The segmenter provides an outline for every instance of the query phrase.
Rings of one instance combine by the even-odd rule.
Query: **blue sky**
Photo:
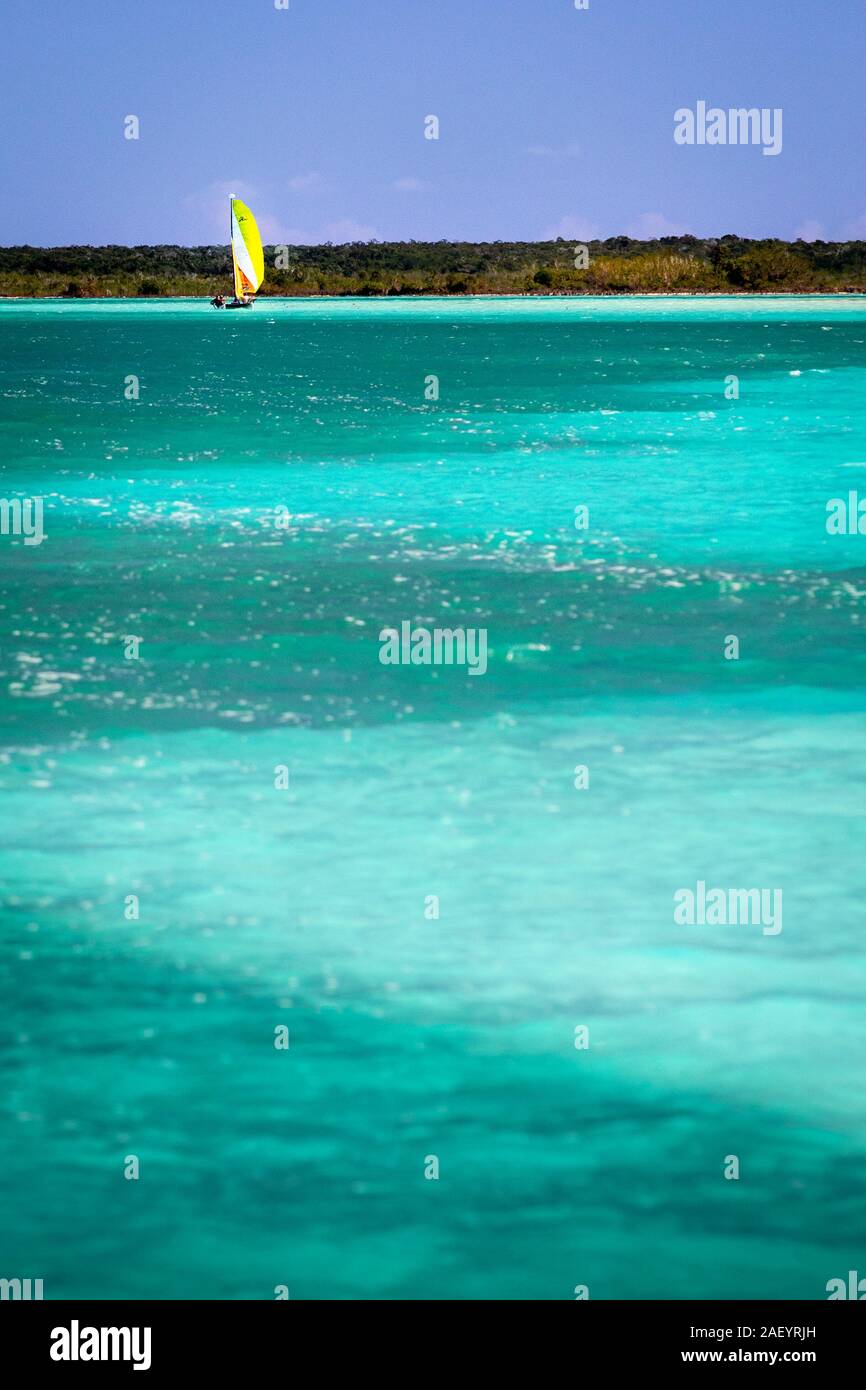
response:
[[[576,11],[573,0],[291,0],[287,12],[266,0],[21,0],[4,18],[3,39],[11,70],[2,87],[3,244],[196,243],[226,241],[228,191],[248,196],[268,241],[380,239],[516,239],[693,233],[866,238],[866,188],[864,182],[866,4],[856,0],[591,0],[588,11]],[[767,158],[757,146],[679,146],[673,141],[674,110],[702,100],[717,106],[783,108],[783,152]],[[123,120],[129,113],[140,117],[140,140],[123,139]],[[440,140],[424,140],[424,117],[434,113],[440,120]]]

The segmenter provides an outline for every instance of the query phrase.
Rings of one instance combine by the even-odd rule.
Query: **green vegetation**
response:
[[[744,239],[730,235],[719,238],[667,237],[647,242],[618,237],[588,243],[589,264],[576,270],[574,244],[568,241],[468,243],[453,242],[359,243],[266,249],[267,274],[261,295],[556,294],[806,292],[866,291],[866,241],[839,243]],[[229,247],[137,246],[37,248],[24,246],[0,248],[0,294],[18,297],[67,297],[208,296],[230,287]]]

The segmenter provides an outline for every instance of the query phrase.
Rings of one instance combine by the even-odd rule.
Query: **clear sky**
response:
[[[263,0],[20,0],[6,7],[2,28],[6,72],[0,93],[0,173],[5,191],[1,237],[3,244],[206,243],[227,241],[227,193],[248,197],[268,241],[587,238],[625,233],[865,238],[866,2],[860,0],[593,0],[583,12],[570,0],[290,0],[288,11]],[[699,100],[715,106],[783,108],[783,149],[775,158],[752,146],[677,146],[672,113]],[[439,141],[424,139],[424,118],[433,113],[440,121]],[[123,139],[124,116],[140,119],[140,140]]]

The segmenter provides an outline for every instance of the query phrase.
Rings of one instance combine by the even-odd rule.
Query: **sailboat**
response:
[[[254,296],[264,280],[264,258],[261,237],[253,214],[243,201],[232,196],[230,202],[231,247],[233,268],[234,300],[224,305],[229,309],[251,307],[255,302]],[[216,307],[223,307],[222,296],[217,296],[213,302]]]

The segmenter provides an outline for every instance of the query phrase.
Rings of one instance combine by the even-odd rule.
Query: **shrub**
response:
[[[727,276],[731,283],[752,291],[774,288],[787,284],[793,285],[805,280],[809,275],[810,267],[805,257],[793,253],[783,246],[759,247],[748,251],[727,268]]]

